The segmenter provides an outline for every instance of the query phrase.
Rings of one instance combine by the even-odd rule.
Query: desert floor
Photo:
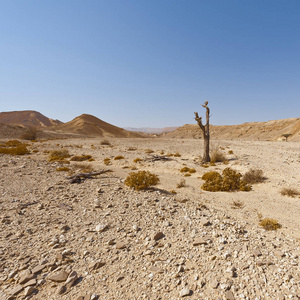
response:
[[[299,281],[300,197],[281,196],[280,189],[287,187],[300,188],[300,143],[293,142],[211,141],[212,147],[221,147],[228,160],[228,164],[218,163],[205,169],[198,163],[203,150],[203,140],[189,140],[148,138],[144,139],[107,139],[111,145],[102,145],[103,139],[67,139],[30,143],[31,154],[23,157],[0,155],[1,172],[0,205],[1,210],[0,259],[0,299],[54,299],[177,299],[183,297],[194,299],[295,299],[300,296]],[[229,166],[243,174],[252,168],[263,170],[266,179],[263,183],[254,184],[250,192],[208,192],[201,189],[203,174],[211,170],[221,171]],[[74,168],[87,163],[96,171],[109,169],[113,171],[79,183],[69,184],[68,173],[55,171],[61,164],[48,161],[48,151],[66,148],[71,155],[92,155],[94,162],[72,162],[65,167]],[[152,190],[136,192],[124,185],[124,180],[129,173],[139,170],[147,170],[158,175],[161,182]],[[258,224],[259,217],[276,219],[283,227],[275,232],[264,231]],[[186,166],[197,171],[186,178],[179,170]],[[179,153],[180,157],[168,156],[170,160],[153,160],[153,156],[160,156]],[[184,187],[176,187],[182,179],[186,181]],[[110,157],[111,164],[105,165],[103,161]],[[115,160],[116,156],[123,156],[123,159]],[[242,203],[238,209],[234,203]],[[257,257],[264,258],[259,263]],[[197,243],[196,238],[204,239]],[[140,157],[140,162],[133,161]]]

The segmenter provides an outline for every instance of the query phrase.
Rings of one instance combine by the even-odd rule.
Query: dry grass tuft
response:
[[[100,145],[106,145],[111,146],[111,144],[108,140],[104,139],[106,140],[102,140],[100,143]]]
[[[55,170],[60,172],[63,171],[70,171],[70,168],[66,167],[59,167]]]
[[[104,161],[103,161],[105,165],[110,165],[111,163],[111,159],[109,158],[105,158]]]
[[[151,149],[146,149],[145,152],[146,154],[150,154],[155,152]]]
[[[187,187],[186,186],[186,181],[184,179],[180,179],[182,180],[177,184],[177,188]]]
[[[244,207],[244,203],[242,201],[238,200],[234,200],[232,203],[232,209],[240,209]]]
[[[300,192],[298,190],[291,188],[284,188],[280,191],[281,195],[285,196],[294,197],[295,197],[299,195],[300,195]]]
[[[245,173],[242,179],[243,179],[243,181],[249,184],[259,183],[264,181],[263,172],[262,170],[258,169],[250,169],[249,171]]]
[[[279,224],[277,220],[269,218],[266,218],[262,219],[259,223],[260,226],[262,227],[266,230],[270,231],[271,230],[276,230],[282,227],[283,226]]]
[[[159,183],[159,179],[158,176],[148,171],[140,171],[136,172],[131,172],[125,180],[124,184],[138,191],[147,189],[149,187],[155,185]]]
[[[89,173],[93,171],[93,168],[91,164],[83,163],[80,164],[78,163],[72,165],[73,170],[74,174],[76,172]]]
[[[183,173],[187,173],[187,172],[191,174],[194,173],[196,173],[196,170],[194,168],[182,167],[184,168],[180,169],[180,172]]]
[[[83,155],[79,156],[74,156],[69,160],[74,161],[85,161],[89,160],[87,161],[92,161],[93,159],[91,155]]]
[[[70,157],[69,151],[67,149],[64,149],[60,150],[54,150],[50,151],[49,157],[49,161],[59,161],[66,160],[64,159]]]
[[[224,154],[220,149],[222,149],[218,146],[213,146],[211,149],[210,154],[211,162],[215,163],[216,162],[224,162],[226,160],[226,156]]]

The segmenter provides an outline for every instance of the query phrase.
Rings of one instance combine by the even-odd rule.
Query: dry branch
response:
[[[104,173],[110,172],[112,170],[108,169],[107,170],[103,170],[95,172],[86,173],[82,173],[76,174],[68,177],[66,178],[70,180],[70,183],[80,183],[83,179],[92,178],[94,176],[100,175]]]

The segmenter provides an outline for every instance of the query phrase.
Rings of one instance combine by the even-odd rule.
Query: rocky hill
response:
[[[51,119],[36,111],[28,110],[24,110],[26,111],[21,111],[1,112],[0,115],[0,123],[7,124],[12,124],[19,125],[27,127],[47,127],[60,124],[63,123],[60,121]]]
[[[71,121],[51,128],[57,132],[70,133],[88,136],[114,137],[144,137],[144,134],[140,133],[132,132],[126,130],[110,124],[101,120],[94,116],[87,114],[82,114]]]
[[[266,122],[258,122],[244,123],[240,125],[230,125],[216,126],[212,125],[210,128],[211,136],[214,139],[227,139],[250,140],[275,140],[282,139],[282,134],[291,134],[288,140],[295,141],[300,141],[300,118],[292,118],[288,119],[274,120]],[[164,137],[175,138],[202,138],[202,133],[198,125],[194,124],[187,124],[171,132],[163,134]]]

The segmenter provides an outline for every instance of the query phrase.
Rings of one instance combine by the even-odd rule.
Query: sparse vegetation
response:
[[[0,145],[0,154],[7,154],[15,156],[16,155],[22,155],[29,154],[30,152],[27,147],[27,144],[21,142],[17,140],[10,140]]]
[[[89,160],[87,161],[92,161],[93,159],[91,155],[83,155],[79,156],[74,156],[69,160],[74,161],[85,161]]]
[[[224,162],[226,159],[226,157],[222,151],[221,151],[219,146],[214,146],[216,147],[212,147],[210,156],[211,158],[211,162],[215,163],[218,162]]]
[[[233,154],[233,152],[234,151],[230,150],[229,149],[228,154]]]
[[[66,167],[59,167],[55,170],[60,172],[62,171],[66,172],[64,171],[70,171],[70,168]]]
[[[124,159],[124,156],[119,155],[119,156],[114,157],[114,160],[120,160]]]
[[[170,193],[175,195],[176,194],[178,193],[174,190],[170,190]]]
[[[177,183],[177,188],[181,188],[186,186],[186,181],[183,179],[182,178],[178,184]]]
[[[185,175],[184,173],[184,177],[190,177],[192,175],[190,173],[186,173]]]
[[[83,163],[77,163],[72,165],[73,169],[73,172],[78,171],[84,173],[89,173],[93,171],[93,168],[91,164]]]
[[[172,157],[181,157],[181,154],[177,152],[175,153],[170,153],[166,154],[166,156],[170,157],[174,156]]]
[[[155,152],[151,149],[146,149],[145,152],[146,154],[150,154]]]
[[[104,141],[103,139],[100,143],[100,145],[106,145],[111,146],[111,144],[106,138]]]
[[[143,161],[141,158],[137,158],[132,161],[136,163]]]
[[[295,197],[299,195],[300,195],[300,192],[297,190],[293,188],[284,188],[280,191],[281,195],[285,196],[294,197]]]
[[[70,156],[69,151],[67,149],[64,149],[60,150],[54,150],[50,151],[49,157],[49,161],[62,161],[66,159],[64,158],[69,158]]]
[[[133,172],[129,173],[128,177],[126,178],[124,184],[138,191],[146,189],[151,186],[155,185],[160,182],[158,176],[148,171],[139,171],[137,172]]]
[[[227,168],[223,170],[222,175],[215,171],[211,171],[206,173],[202,176],[202,179],[206,181],[205,182],[201,187],[203,190],[215,192],[218,191],[234,191],[238,190],[243,191],[247,191],[251,190],[251,186],[250,186],[245,182],[241,179],[242,175],[236,171],[230,168]]]
[[[277,220],[269,218],[266,218],[262,219],[259,223],[260,226],[262,227],[266,230],[270,231],[271,230],[276,230],[282,227],[283,226],[279,224]]]
[[[232,209],[238,209],[243,208],[244,204],[242,201],[238,200],[234,200],[232,203]]]
[[[103,161],[105,165],[110,165],[111,163],[111,159],[109,158],[105,158],[104,161]]]
[[[263,175],[263,171],[259,169],[251,169],[247,172],[246,172],[242,178],[243,181],[249,184],[251,184],[263,182],[264,178]]]
[[[190,173],[191,174],[196,172],[197,171],[193,168],[183,167],[184,168],[180,169],[180,172],[183,173]]]
[[[34,128],[28,128],[27,131],[20,137],[24,140],[28,140],[32,141],[36,140],[37,136],[37,130]]]
[[[136,151],[138,149],[135,147],[130,147],[126,150],[131,151]]]

